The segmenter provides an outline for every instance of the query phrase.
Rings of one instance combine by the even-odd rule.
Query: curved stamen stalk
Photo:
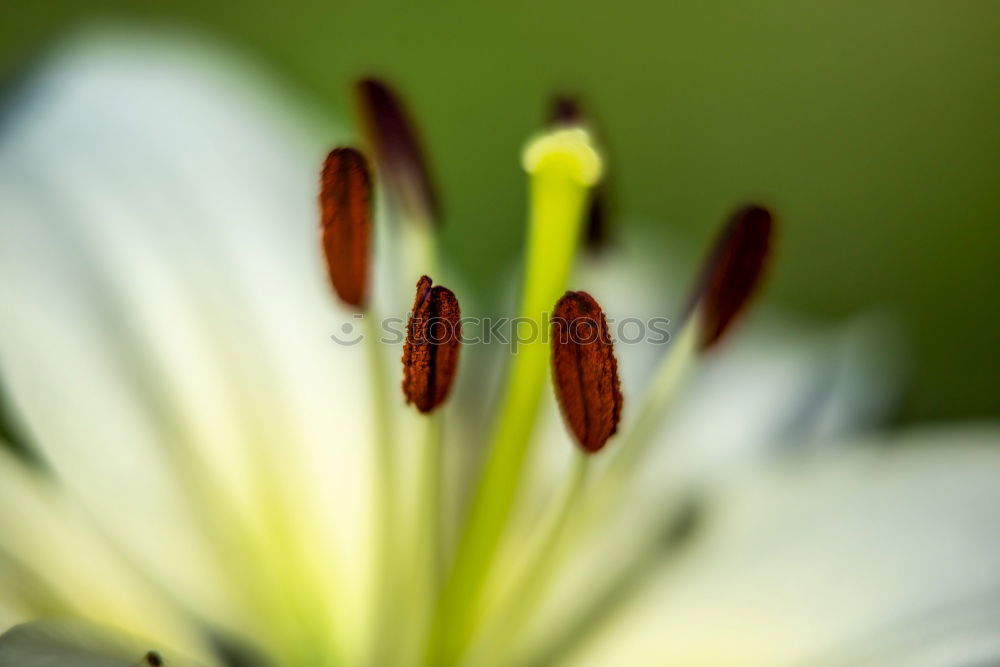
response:
[[[369,358],[376,441],[374,450],[375,480],[373,487],[373,502],[378,517],[373,549],[377,560],[372,583],[376,601],[374,628],[381,627],[392,614],[396,567],[395,556],[397,551],[393,530],[397,523],[396,462],[393,448],[394,438],[385,365],[380,346],[377,319],[369,303],[368,280],[370,271],[371,225],[373,204],[371,175],[367,160],[361,152],[352,147],[339,147],[330,152],[323,165],[319,198],[321,213],[321,243],[330,279],[336,293],[344,304],[361,312]]]
[[[397,458],[394,446],[395,436],[390,408],[390,391],[385,360],[379,343],[379,330],[377,319],[369,308],[364,318],[372,381],[372,394],[376,439],[374,455],[375,473],[375,483],[373,487],[374,505],[378,517],[375,548],[378,561],[374,569],[376,601],[375,615],[378,620],[373,628],[381,627],[385,619],[393,616],[397,566],[397,543],[395,528],[398,524]]]
[[[407,623],[412,627],[404,653],[405,658],[402,664],[410,665],[419,663],[434,611],[436,601],[444,574],[444,544],[445,540],[444,521],[444,455],[443,438],[444,426],[441,410],[421,416],[422,442],[415,443],[420,447],[417,465],[417,489],[413,541],[412,594],[411,603],[413,611],[412,620]]]
[[[567,541],[590,525],[598,523],[619,505],[625,487],[632,478],[651,444],[656,431],[669,413],[669,408],[693,370],[700,355],[717,345],[750,300],[764,275],[773,227],[773,216],[768,210],[758,206],[746,206],[736,211],[721,231],[705,261],[690,297],[684,320],[666,356],[660,364],[639,408],[638,413],[603,476],[595,482],[585,503],[575,515],[571,528],[565,532]]]
[[[593,635],[641,590],[642,586],[681,552],[681,548],[698,532],[701,521],[701,509],[696,500],[689,500],[673,508],[660,530],[653,530],[629,559],[607,578],[582,606],[577,608],[566,618],[560,618],[561,626],[539,645],[520,657],[518,664],[524,667],[545,667],[560,663],[579,646],[579,638]]]
[[[457,318],[457,305],[451,292],[440,287],[431,287],[427,275],[438,275],[436,229],[441,218],[439,202],[416,128],[401,98],[386,81],[367,77],[357,82],[355,88],[362,129],[382,182],[393,236],[387,245],[393,252],[391,284],[407,290],[418,281],[418,290],[408,333],[413,335],[414,319],[426,319],[437,311],[445,294],[450,295]],[[414,489],[413,531],[407,533],[407,546],[413,549],[413,559],[396,559],[398,582],[414,619],[427,619],[432,613],[440,575],[436,573],[443,549],[439,533],[442,510],[443,452],[441,417],[433,411],[444,398],[457,357],[457,334],[454,346],[416,345],[409,338],[404,351],[404,374],[403,389],[408,403],[414,404],[425,416],[414,424],[420,434],[416,466],[401,466],[401,488]],[[375,647],[375,662],[391,664],[401,657],[412,664],[421,649],[427,625],[419,620],[408,625],[407,635],[390,644],[400,644],[398,648]]]
[[[409,586],[413,620],[403,641],[407,664],[413,664],[415,653],[423,649],[419,642],[426,632],[440,581],[442,546],[441,530],[443,465],[442,432],[440,410],[448,396],[456,373],[461,344],[461,314],[457,299],[452,291],[442,286],[434,286],[430,278],[424,274],[417,283],[415,300],[408,323],[403,355],[403,392],[408,403],[412,405],[424,416],[419,425],[422,432],[416,472],[416,494],[414,530],[411,536],[412,558],[411,576],[403,579],[400,584]]]
[[[750,205],[737,210],[722,229],[702,267],[701,272],[689,299],[688,311],[670,352],[660,365],[637,418],[608,469],[600,492],[611,498],[617,497],[623,485],[635,470],[674,398],[692,369],[698,356],[716,345],[744,309],[762,279],[769,251],[773,222],[773,215],[766,208]]]
[[[393,233],[398,256],[395,264],[401,283],[408,289],[420,275],[438,275],[435,231],[441,222],[441,209],[440,202],[417,128],[401,96],[384,80],[369,77],[358,81],[355,86],[355,97],[366,144],[371,150],[388,205],[386,208],[395,222]]]
[[[386,82],[376,78],[366,78],[357,82],[355,90],[363,129],[374,156],[392,208],[401,219],[408,223],[431,225],[440,221],[440,208],[438,199],[416,129],[401,99]]]
[[[593,504],[602,505],[601,499],[614,499],[619,497],[622,489],[636,470],[649,446],[657,429],[662,422],[679,391],[694,368],[699,349],[698,341],[702,338],[697,318],[692,318],[683,324],[675,339],[671,349],[658,367],[651,383],[644,395],[635,419],[617,450],[617,454],[610,462],[596,489]]]

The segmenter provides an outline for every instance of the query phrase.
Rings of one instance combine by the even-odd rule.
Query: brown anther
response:
[[[460,311],[456,297],[452,291],[440,286],[432,286],[432,280],[424,275],[417,283],[415,301],[407,327],[407,335],[403,352],[403,391],[408,403],[414,404],[420,412],[427,413],[432,411],[446,399],[456,372],[460,348],[461,334]]]
[[[608,188],[607,181],[605,180],[594,186],[590,194],[590,198],[585,221],[585,233],[584,238],[587,250],[593,253],[598,253],[606,248],[609,244],[611,234],[609,229],[608,214]]]
[[[702,349],[708,349],[718,342],[744,308],[760,283],[765,271],[770,248],[773,228],[773,215],[762,206],[748,205],[735,212],[719,235],[704,265],[689,304],[688,313],[694,311],[700,319]]]
[[[426,160],[413,124],[398,96],[385,82],[374,78],[365,78],[356,83],[357,96],[363,128],[374,155],[374,159],[392,207],[410,217],[430,222],[437,222],[440,218],[439,201],[432,182]]]
[[[599,253],[609,245],[611,234],[608,218],[609,179],[607,175],[593,187],[590,193],[584,225],[583,239],[587,250],[593,253]],[[586,116],[579,101],[574,95],[558,94],[551,99],[548,113],[547,124],[552,127],[582,125],[593,128],[593,119]],[[602,141],[606,173],[608,159],[606,142]]]
[[[583,121],[583,116],[578,101],[575,97],[564,94],[558,94],[552,98],[549,109],[548,124],[553,126],[578,124]]]
[[[605,316],[599,304],[586,291],[566,292],[555,306],[551,322],[552,336],[552,364],[554,388],[564,418],[580,447],[588,453],[598,452],[617,429],[622,407],[622,398],[616,360]]]
[[[164,661],[158,652],[154,651],[150,651],[145,654],[144,659],[144,663],[152,667],[160,667],[164,665]]]
[[[321,210],[321,240],[329,277],[339,297],[347,304],[359,308],[365,305],[367,290],[372,206],[370,173],[364,156],[355,148],[341,147],[330,152],[323,165],[319,198]]]

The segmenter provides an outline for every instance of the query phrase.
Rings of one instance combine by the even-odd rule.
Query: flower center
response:
[[[427,426],[417,473],[419,533],[412,555],[416,570],[411,586],[417,652],[427,666],[457,663],[484,620],[483,593],[518,495],[542,393],[551,367],[554,390],[567,425],[577,443],[575,463],[524,577],[524,588],[498,616],[509,633],[528,618],[557,561],[556,555],[577,529],[599,518],[633,473],[656,425],[696,357],[716,344],[746,304],[763,273],[773,222],[768,210],[753,206],[738,210],[720,235],[692,292],[681,329],[638,408],[615,457],[599,478],[588,480],[588,462],[618,430],[623,403],[613,345],[603,310],[589,293],[566,291],[582,232],[604,171],[602,159],[576,108],[561,111],[552,127],[529,142],[521,157],[529,182],[527,245],[518,321],[534,333],[511,359],[481,471],[452,553],[447,553],[442,540],[443,493],[441,412],[458,369],[461,321],[457,296],[424,275],[418,280],[403,355],[403,396],[422,414]],[[369,143],[399,229],[425,251],[415,254],[421,275],[435,271],[432,219],[437,220],[437,202],[413,128],[395,95],[380,81],[365,80],[358,87]],[[321,197],[324,251],[336,293],[352,308],[365,306],[372,197],[366,164],[358,150],[343,148],[332,151],[324,167]],[[399,548],[395,485],[398,463],[393,440],[384,430],[376,456],[378,474],[380,603],[375,628],[398,627],[401,617],[396,587],[407,588]],[[375,382],[375,405],[389,405],[385,382]],[[372,353],[373,374],[381,378],[380,353]],[[375,655],[375,661],[393,662],[393,656]],[[389,410],[384,407],[378,418],[387,423]],[[538,334],[551,328],[551,342]]]

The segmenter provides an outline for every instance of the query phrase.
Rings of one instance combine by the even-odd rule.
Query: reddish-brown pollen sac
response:
[[[321,211],[321,241],[329,276],[335,290],[342,301],[349,305],[360,308],[366,304],[372,207],[370,171],[364,156],[355,148],[341,147],[330,152],[323,165],[319,198]]]
[[[616,360],[605,316],[599,304],[588,293],[581,291],[566,293],[555,306],[551,322],[552,342],[552,372],[555,391],[564,419],[580,447],[589,454],[599,451],[617,430],[623,402]]]
[[[749,301],[763,277],[769,254],[774,223],[772,214],[762,206],[748,205],[736,211],[718,237],[699,277],[689,310],[695,309],[700,320],[702,349],[710,348],[719,341]]]
[[[374,78],[365,78],[356,83],[357,100],[363,126],[388,198],[392,206],[406,215],[417,217],[433,223],[439,221],[441,214],[439,201],[430,174],[427,161],[415,127],[400,98],[385,81]]]
[[[407,327],[407,334],[403,352],[403,391],[408,403],[414,404],[420,412],[429,413],[439,406],[447,397],[455,375],[459,356],[461,337],[460,311],[457,299],[452,291],[440,286],[432,286],[432,280],[424,275],[417,283],[415,301]]]

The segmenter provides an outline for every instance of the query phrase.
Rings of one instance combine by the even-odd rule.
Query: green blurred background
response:
[[[346,89],[358,73],[379,73],[400,85],[421,124],[447,208],[447,244],[483,291],[520,250],[524,178],[511,166],[526,134],[537,126],[552,91],[580,92],[600,121],[614,158],[615,219],[645,226],[695,247],[705,244],[729,208],[751,198],[774,204],[781,218],[780,255],[767,292],[772,303],[831,320],[876,307],[897,315],[913,338],[914,374],[900,417],[909,420],[1000,415],[1000,334],[1000,268],[1000,1],[929,0],[808,2],[804,0],[587,2],[520,0],[505,3],[319,2],[314,0],[219,2],[200,0],[4,0],[0,28],[0,76],[10,81],[40,50],[79,23],[107,19],[189,26],[235,47],[337,115],[349,113]]]

